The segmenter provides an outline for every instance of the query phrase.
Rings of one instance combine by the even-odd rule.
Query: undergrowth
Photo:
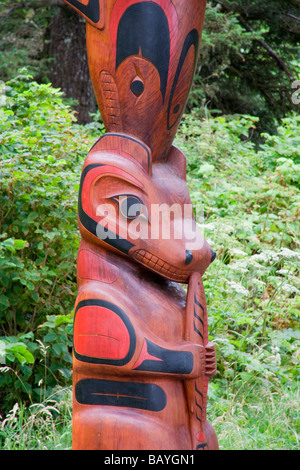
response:
[[[209,414],[216,428],[221,447],[228,449],[296,449],[299,444],[299,344],[300,284],[299,277],[300,261],[299,238],[300,189],[300,143],[299,132],[300,116],[292,115],[284,119],[276,136],[264,135],[265,143],[257,150],[250,138],[257,119],[250,116],[233,116],[199,121],[193,114],[184,118],[176,144],[185,151],[188,162],[188,182],[198,222],[211,246],[217,253],[217,258],[207,271],[204,280],[208,306],[210,336],[217,346],[218,373],[210,382]]]

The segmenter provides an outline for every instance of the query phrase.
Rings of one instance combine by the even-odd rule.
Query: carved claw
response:
[[[216,374],[217,369],[216,354],[216,349],[214,343],[210,342],[206,345],[205,350],[206,361],[205,374],[209,377],[211,377]]]

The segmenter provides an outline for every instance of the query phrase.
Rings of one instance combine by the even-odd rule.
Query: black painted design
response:
[[[78,216],[80,221],[85,228],[92,234],[98,238],[97,229],[98,223],[93,219],[83,210],[82,203],[82,192],[84,181],[88,172],[93,169],[97,167],[103,166],[103,164],[93,164],[89,165],[82,171],[78,199]],[[126,254],[128,254],[130,249],[135,246],[132,243],[107,229],[104,229],[106,237],[103,241],[113,247]]]
[[[97,222],[87,215],[82,206],[82,190],[84,181],[86,176],[89,171],[97,167],[104,166],[101,164],[93,164],[89,165],[82,171],[80,185],[78,200],[78,215],[81,222],[86,229],[91,233],[96,236],[97,236],[96,232]]]
[[[127,407],[157,412],[164,409],[167,402],[167,398],[164,390],[156,385],[147,383],[125,382],[95,379],[85,379],[78,382],[75,387],[75,395],[76,399],[80,404],[87,405],[99,405],[106,406]]]
[[[144,85],[142,81],[138,80],[135,80],[131,83],[130,87],[131,91],[138,97],[139,96],[143,93],[144,89]]]
[[[200,417],[198,414],[198,410],[196,410],[196,418],[199,422],[202,427],[202,418],[201,420],[202,412],[202,406],[198,403],[197,399],[197,395],[195,395],[195,403],[196,407],[200,409]],[[198,389],[195,383],[195,391],[199,396],[199,397],[201,400],[201,404],[203,404],[203,395]]]
[[[194,298],[194,300],[196,304],[197,305],[201,308],[204,313],[204,308],[201,304],[197,299],[195,295]]]
[[[206,442],[201,444],[200,444],[196,446],[196,450],[205,450],[203,449],[208,448],[208,444]]]
[[[201,338],[203,343],[204,339],[202,333],[200,331],[196,326],[195,321],[194,324],[194,330]]]
[[[194,70],[196,65],[198,53],[199,41],[199,35],[197,30],[193,28],[189,33],[186,38],[184,43],[179,61],[176,72],[170,96],[168,107],[168,117],[167,126],[169,131],[173,127],[180,118],[181,112],[179,114],[179,107],[177,104],[173,110],[174,113],[178,115],[173,124],[170,124],[171,118],[171,109],[174,96],[177,85],[179,80],[180,74],[182,69],[187,55],[191,47],[194,46],[195,50],[195,55]],[[192,73],[190,85],[191,86],[193,78],[193,74]],[[184,102],[181,106],[181,111],[183,110]]]
[[[99,238],[97,231],[97,222],[93,219],[83,210],[81,197],[84,180],[86,176],[89,171],[96,167],[103,166],[102,164],[91,164],[86,167],[82,172],[79,192],[78,203],[78,214],[80,221],[85,228],[92,234]],[[113,247],[126,254],[128,254],[130,249],[135,245],[109,230],[104,228],[106,237],[103,241]]]
[[[98,23],[100,19],[100,13],[99,0],[89,0],[88,4],[86,5],[82,4],[80,1],[76,0],[67,0],[67,3],[71,5],[75,8],[85,16],[91,21],[94,23]]]
[[[148,340],[146,340],[148,353],[149,354],[160,360],[145,359],[140,366],[138,366],[135,370],[156,372],[178,374],[190,374],[193,369],[193,357],[192,353],[184,351],[175,351],[164,349]]]
[[[200,423],[201,429],[202,427],[202,417],[201,419],[202,413],[202,406],[198,403],[197,398],[197,394],[195,397],[195,403],[196,407],[200,409],[200,417],[198,414],[198,410],[196,410],[196,418]],[[195,450],[202,450],[209,446],[208,445],[206,442],[201,443],[202,444],[197,445]],[[195,383],[195,392],[199,395],[199,399],[201,399],[201,403],[203,406],[203,395],[197,387]]]
[[[200,319],[202,318],[198,316],[195,310],[195,307],[194,309],[194,317],[201,322],[201,323],[204,328],[204,323],[202,319]]]
[[[175,113],[173,114],[177,114],[178,113],[180,109],[180,105],[178,103],[174,108],[173,112]]]
[[[157,69],[159,73],[161,82],[161,92],[163,99],[165,98],[169,68],[170,56],[170,35],[167,17],[161,7],[155,3],[146,1],[134,4],[129,7],[124,13],[118,25],[117,40],[116,63],[116,69],[128,57],[134,55],[139,55],[140,51],[143,57],[149,60]]]
[[[202,310],[202,314],[204,314],[204,308],[198,300],[197,299],[195,294],[194,299],[194,304],[195,302],[194,311],[194,330],[201,338],[203,346],[204,344],[204,322],[202,318],[196,312],[196,306],[200,308]],[[200,330],[201,328],[202,332]]]
[[[136,346],[136,338],[134,329],[127,315],[117,306],[111,303],[104,300],[98,299],[87,299],[79,302],[76,308],[74,318],[74,323],[76,320],[76,315],[79,309],[83,307],[90,306],[95,306],[104,307],[112,311],[118,315],[121,319],[126,327],[128,331],[130,339],[130,344],[129,349],[127,354],[124,358],[120,359],[113,359],[97,358],[93,357],[85,356],[78,354],[74,345],[74,354],[77,359],[83,362],[95,364],[101,364],[117,366],[122,366],[128,363],[131,359],[134,353]]]
[[[79,219],[82,224],[90,233],[94,235],[98,238],[100,238],[97,233],[97,229],[98,223],[93,219],[83,210],[82,203],[82,191],[85,178],[88,172],[93,169],[105,165],[98,163],[89,165],[82,171],[80,185],[78,200],[78,215]],[[134,244],[105,228],[104,227],[105,237],[104,239],[101,238],[104,242],[117,249],[123,253],[128,255],[131,248],[135,246]],[[136,139],[132,137],[121,134],[112,133],[108,133],[100,137],[91,148],[90,153],[96,145],[102,140],[110,136],[122,138],[127,139],[133,141],[141,146],[145,150],[147,154],[148,166],[148,173],[150,170],[150,154],[149,150],[143,143]]]

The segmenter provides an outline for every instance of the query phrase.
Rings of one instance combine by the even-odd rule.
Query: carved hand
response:
[[[205,350],[205,363],[206,361],[205,368],[205,375],[209,377],[211,377],[216,374],[217,367],[216,356],[216,351],[215,344],[211,342],[210,342],[206,345]]]

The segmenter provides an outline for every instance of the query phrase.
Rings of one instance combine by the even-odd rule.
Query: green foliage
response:
[[[243,381],[239,381],[239,387],[232,388],[233,379],[224,379],[220,390],[213,382],[214,388],[210,388],[209,408],[208,413],[214,425],[218,438],[221,450],[298,450],[300,438],[299,431],[299,390],[296,383],[286,384],[280,387],[271,387],[269,379],[263,380],[259,378],[255,381],[249,381],[249,374],[244,373]]]
[[[293,102],[293,83],[296,84],[300,74],[299,61],[300,6],[298,1],[272,0],[265,2],[254,0],[247,2],[240,0],[208,0],[200,56],[195,83],[190,101],[190,106],[206,107],[214,114],[248,114],[259,118],[256,131],[253,136],[258,141],[262,132],[275,132],[279,122],[288,113],[292,111],[299,112],[299,106]]]
[[[71,372],[72,314],[76,290],[76,255],[79,239],[77,228],[77,194],[82,163],[90,143],[85,131],[77,125],[70,109],[63,104],[60,93],[48,85],[39,85],[23,71],[17,76],[2,86],[0,97],[0,167],[1,175],[0,198],[0,341],[1,361],[6,366],[0,377],[0,395],[5,398],[2,408],[11,407],[17,399],[37,400],[48,395],[57,383],[69,383]]]
[[[206,272],[205,284],[210,315],[210,334],[218,346],[219,380],[234,379],[235,387],[239,388],[243,382],[254,383],[260,378],[280,383],[290,380],[296,380],[299,374],[299,306],[300,294],[299,271],[300,263],[299,240],[299,216],[300,202],[299,179],[299,118],[293,115],[285,118],[277,136],[265,135],[265,143],[258,152],[249,138],[257,119],[247,116],[231,116],[229,120],[224,117],[199,121],[192,115],[186,115],[176,142],[188,157],[188,179],[192,197],[204,234],[219,256]]]
[[[221,449],[297,449],[299,445],[299,353],[300,339],[299,326],[300,284],[299,279],[300,261],[299,238],[300,193],[299,182],[299,116],[293,115],[284,118],[277,135],[264,134],[264,143],[257,151],[251,139],[251,135],[257,123],[257,119],[250,116],[226,116],[198,120],[192,113],[185,116],[176,140],[177,146],[182,149],[187,157],[188,171],[188,181],[199,224],[206,238],[217,253],[217,258],[206,272],[204,282],[208,305],[210,334],[217,347],[218,369],[217,375],[210,381],[208,415],[216,429]]]
[[[265,143],[261,145],[259,155],[261,158],[263,166],[269,168],[273,173],[271,178],[273,182],[277,182],[284,186],[291,184],[299,188],[300,186],[300,155],[299,136],[300,116],[295,114],[293,115],[282,119],[282,123],[278,128],[278,135],[263,134]]]
[[[49,75],[48,70],[50,58],[45,58],[42,53],[44,48],[45,32],[53,14],[53,6],[48,2],[43,3],[39,0],[30,0],[25,3],[20,0],[0,0],[0,28],[1,32],[0,39],[0,80],[6,81],[15,76],[20,68],[26,66],[30,73],[43,79]]]

